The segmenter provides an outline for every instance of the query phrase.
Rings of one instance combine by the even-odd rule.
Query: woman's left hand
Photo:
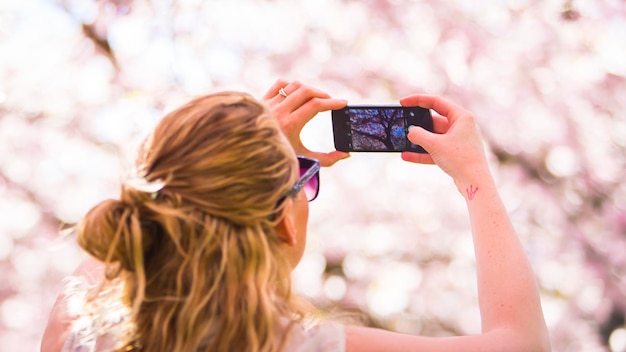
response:
[[[301,140],[300,134],[303,127],[307,123],[320,112],[343,108],[348,102],[344,100],[331,98],[328,94],[324,92],[304,84],[298,81],[288,82],[281,80],[277,80],[270,88],[263,97],[263,101],[268,104],[272,112],[279,122],[283,132],[291,144],[297,155],[305,156],[319,160],[322,166],[330,166],[340,160],[351,156],[347,153],[338,151],[322,152],[311,151],[304,146]]]

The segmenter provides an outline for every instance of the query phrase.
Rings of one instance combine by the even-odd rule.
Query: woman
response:
[[[421,337],[370,328],[327,323],[308,328],[307,311],[290,290],[290,271],[299,261],[304,250],[309,202],[317,196],[319,165],[329,166],[348,155],[340,152],[318,153],[307,150],[299,139],[301,128],[320,111],[342,108],[347,103],[298,82],[278,81],[264,96],[265,105],[242,93],[218,93],[196,99],[164,117],[147,141],[138,160],[142,181],[123,185],[120,199],[103,201],[88,213],[78,229],[78,242],[94,259],[85,261],[55,305],[42,345],[42,351],[74,350],[217,351],[548,351],[550,347],[532,269],[500,200],[486,160],[479,132],[470,113],[439,97],[415,95],[400,100],[402,105],[428,107],[441,115],[434,117],[435,133],[412,127],[408,139],[424,147],[430,154],[402,153],[404,161],[437,164],[454,179],[456,186],[467,201],[476,254],[482,334],[450,338]],[[87,288],[103,279],[94,291]]]

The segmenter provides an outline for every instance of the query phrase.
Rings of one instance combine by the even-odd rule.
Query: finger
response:
[[[281,79],[276,80],[273,85],[269,88],[265,94],[262,99],[265,100],[269,100],[272,98],[277,96],[278,94],[279,89],[288,86],[289,82],[286,81]]]
[[[406,161],[415,163],[424,164],[434,164],[434,162],[429,154],[418,153],[410,152],[402,152],[401,154],[401,158]]]
[[[303,84],[299,81],[295,81],[288,83],[284,81],[280,80],[272,87],[274,91],[269,91],[268,95],[275,93],[265,101],[271,106],[269,107],[275,107],[275,111],[280,114],[288,114],[297,108],[297,101],[290,97],[293,93],[298,91]],[[281,86],[280,83],[286,83]],[[285,95],[281,94],[281,90]]]
[[[449,128],[450,124],[450,123],[446,117],[438,115],[434,115],[432,116],[433,122],[433,132],[440,134],[443,134],[447,132]]]
[[[298,139],[292,142],[292,144],[297,155],[305,156],[311,158],[316,159],[320,161],[321,166],[326,167],[331,166],[340,160],[345,159],[350,157],[350,153],[340,151],[322,152],[316,152],[312,151],[303,145],[302,141]]]
[[[400,99],[400,104],[404,106],[417,106],[433,110],[445,117],[452,123],[461,115],[468,113],[463,108],[452,102],[438,96],[416,94]]]
[[[291,125],[294,128],[300,130],[312,119],[320,112],[331,110],[341,109],[347,105],[347,101],[342,99],[323,99],[315,98],[308,101],[290,114],[291,117],[282,123]]]
[[[285,92],[287,93],[287,97],[284,100],[284,105],[288,112],[290,113],[298,109],[312,99],[318,98],[325,99],[329,99],[330,95],[323,91],[306,85],[302,85],[301,83],[296,81],[285,87]]]
[[[312,98],[295,110],[294,109],[293,114],[297,116],[304,115],[310,116],[309,119],[316,115],[317,113],[326,111],[331,110],[335,110],[343,108],[347,105],[347,101],[343,99],[323,98]]]
[[[422,146],[426,151],[430,153],[432,149],[438,135],[426,130],[420,126],[410,126],[408,131],[407,138],[413,143]]]
[[[349,158],[350,154],[345,152],[337,151],[332,151],[327,153],[317,152],[308,152],[309,156],[320,161],[322,167],[329,167],[333,165],[337,162],[341,160]]]

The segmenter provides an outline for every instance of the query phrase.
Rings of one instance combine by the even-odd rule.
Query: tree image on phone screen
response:
[[[337,150],[349,152],[397,152],[408,151],[422,153],[427,152],[418,145],[412,143],[407,139],[408,126],[415,125],[432,131],[432,119],[430,110],[418,107],[386,106],[358,106],[352,105],[344,108],[332,111],[332,115],[334,139]]]
[[[364,150],[383,150],[396,151],[405,150],[407,146],[407,140],[405,134],[406,127],[404,113],[403,109],[386,108],[384,109],[349,109],[352,142],[352,146],[355,151]]]

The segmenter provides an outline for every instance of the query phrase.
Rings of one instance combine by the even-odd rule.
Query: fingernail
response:
[[[409,133],[413,127],[414,128],[417,126],[413,125],[409,125],[408,128]]]

